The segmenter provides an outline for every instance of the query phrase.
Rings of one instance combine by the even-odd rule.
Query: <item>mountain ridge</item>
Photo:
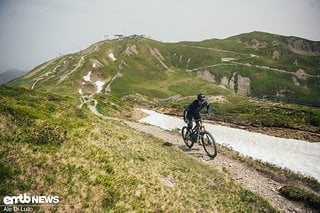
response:
[[[0,85],[3,84],[5,84],[11,81],[24,75],[26,72],[15,69],[9,69],[11,70],[7,70],[1,73],[0,74]]]
[[[297,44],[292,40],[291,44],[287,40],[295,38],[259,32],[242,34],[224,39],[214,39],[197,42],[164,43],[142,37],[125,37],[121,40],[101,41],[90,46],[86,49],[77,53],[65,55],[39,66],[21,78],[8,84],[33,89],[40,85],[50,91],[63,91],[53,87],[62,86],[67,82],[72,83],[73,92],[70,91],[70,85],[64,88],[75,95],[81,86],[76,86],[93,68],[98,76],[98,80],[105,83],[103,87],[105,92],[112,79],[113,88],[112,92],[116,95],[127,95],[135,91],[153,98],[165,98],[174,95],[191,95],[190,91],[184,94],[179,88],[183,85],[180,79],[185,79],[184,88],[191,81],[199,85],[204,84],[206,88],[199,88],[210,94],[214,90],[224,93],[233,92],[241,95],[285,101],[320,106],[319,91],[320,82],[320,57],[318,57],[320,46],[320,42],[312,42],[312,46],[308,40],[297,38]],[[152,88],[155,82],[159,83],[166,79],[167,88]],[[121,72],[122,78],[113,79],[116,74],[119,78]],[[99,67],[92,67],[98,63]],[[54,77],[59,75],[59,79]],[[180,78],[179,83],[176,78]]]

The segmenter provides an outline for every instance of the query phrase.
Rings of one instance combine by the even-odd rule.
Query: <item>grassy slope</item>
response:
[[[200,90],[209,95],[225,95],[230,103],[216,104],[217,120],[240,124],[259,126],[292,128],[319,133],[320,123],[319,108],[308,108],[295,105],[288,105],[281,107],[274,107],[272,103],[262,102],[258,104],[252,103],[245,97],[234,98],[230,91],[217,86],[224,75],[230,79],[235,72],[251,79],[251,95],[259,98],[279,100],[277,94],[281,91],[283,101],[313,104],[317,105],[320,101],[319,86],[319,78],[311,77],[306,80],[296,79],[300,86],[294,85],[291,74],[263,70],[242,65],[231,65],[227,63],[221,63],[221,57],[235,57],[238,62],[282,68],[294,72],[299,67],[293,67],[293,61],[297,59],[300,67],[304,68],[307,73],[316,75],[320,57],[308,57],[291,52],[287,44],[287,37],[256,32],[241,35],[222,40],[208,40],[200,42],[163,43],[147,39],[138,40],[134,39],[125,39],[120,41],[100,42],[96,51],[89,53],[84,52],[65,56],[52,61],[45,69],[36,68],[33,75],[13,82],[9,85],[30,88],[34,82],[34,77],[38,78],[48,72],[53,70],[58,66],[55,76],[47,80],[40,80],[36,85],[35,89],[43,91],[47,90],[57,93],[79,96],[78,91],[83,76],[87,74],[92,68],[91,58],[98,60],[105,65],[100,71],[106,79],[110,79],[119,71],[123,74],[123,78],[117,78],[112,85],[112,95],[120,98],[138,93],[152,100],[154,98],[167,98],[174,95],[189,96],[195,96]],[[196,78],[196,72],[190,72],[191,69],[218,64],[219,66],[204,68],[215,75],[216,85]],[[66,70],[73,69],[81,58],[86,53],[84,65],[60,85],[56,83]],[[157,48],[165,60],[162,61],[171,69],[165,69],[155,57],[151,55],[150,50]],[[253,38],[267,44],[266,48],[255,49],[248,46]],[[129,45],[135,45],[139,53],[128,56],[123,54]],[[184,100],[169,105],[181,110],[188,103]],[[279,60],[272,60],[272,52],[279,49],[283,52]],[[103,111],[101,104],[108,105],[106,96],[99,99],[104,100],[99,106],[101,111]],[[107,55],[112,52],[118,60],[113,62]],[[191,46],[198,46],[207,47],[212,49],[199,49]],[[259,58],[250,58],[248,54],[259,55]],[[119,67],[122,61],[126,63],[120,71]],[[235,52],[226,52],[218,51],[211,48],[230,51]],[[275,40],[278,46],[272,46]],[[235,82],[237,86],[237,77]]]
[[[44,93],[37,93],[22,89],[16,89],[0,87],[0,96],[2,101],[0,105],[1,132],[0,149],[0,168],[1,180],[0,189],[1,195],[17,195],[21,193],[27,193],[31,195],[59,195],[61,206],[53,206],[52,209],[68,211],[80,209],[84,209],[92,211],[113,210],[125,211],[129,210],[194,211],[200,210],[225,212],[274,211],[270,204],[258,196],[242,188],[231,180],[229,174],[219,172],[190,157],[177,148],[169,146],[165,146],[165,142],[147,135],[134,131],[118,121],[108,120],[94,116],[87,110],[74,107],[75,99]],[[168,181],[174,182],[174,187],[165,186]]]
[[[320,56],[308,56],[297,54],[291,51],[288,45],[288,37],[258,32],[254,32],[232,37],[222,40],[213,39],[200,42],[183,42],[182,44],[189,46],[198,46],[218,49],[223,50],[232,51],[248,55],[244,55],[232,53],[221,53],[221,51],[211,50],[198,50],[206,54],[203,60],[197,61],[193,63],[194,67],[201,67],[201,62],[207,65],[218,64],[217,59],[224,57],[234,57],[236,61],[244,64],[249,63],[255,65],[264,66],[281,69],[291,72],[296,72],[299,68],[303,69],[306,73],[317,76],[319,75]],[[294,85],[291,74],[280,74],[276,72],[239,65],[231,65],[227,63],[221,66],[207,69],[216,76],[218,83],[223,75],[230,78],[234,72],[250,78],[252,83],[251,90],[251,96],[258,97],[265,97],[269,99],[273,99],[308,104],[319,105],[320,101],[319,86],[319,77],[310,77],[306,80],[296,79],[300,86]],[[265,44],[265,47],[257,49],[250,47],[250,42],[254,39]],[[276,97],[277,91],[284,90],[285,98]],[[273,59],[273,51],[279,51],[280,55],[279,59]],[[253,58],[248,56],[251,54],[259,56]],[[294,65],[294,61],[298,61],[298,66]],[[210,57],[210,60],[206,62],[206,57]]]
[[[183,84],[186,89],[191,83],[191,87],[198,88],[199,83],[196,82],[196,72],[187,75],[184,71],[207,66],[218,65],[214,67],[205,68],[215,75],[216,84],[220,84],[220,80],[224,76],[231,78],[234,72],[251,79],[251,96],[308,104],[319,105],[320,101],[319,86],[319,77],[309,77],[305,80],[301,79],[293,79],[293,75],[286,73],[281,73],[238,64],[226,63],[221,63],[221,58],[231,57],[240,63],[271,67],[285,70],[289,72],[295,72],[300,68],[310,75],[319,75],[319,69],[320,57],[302,55],[292,52],[288,46],[288,37],[258,32],[239,35],[221,40],[215,39],[198,42],[163,43],[148,39],[137,40],[128,38],[118,41],[101,42],[94,45],[99,46],[93,52],[85,51],[61,57],[53,61],[45,68],[38,67],[33,70],[34,74],[10,83],[11,86],[22,86],[30,89],[36,79],[50,71],[56,70],[54,75],[50,75],[39,81],[34,88],[64,94],[76,94],[82,77],[92,69],[91,59],[96,59],[105,65],[102,69],[102,74],[106,79],[115,75],[119,69],[119,65],[124,61],[128,66],[122,64],[124,77],[114,82],[112,93],[119,96],[136,92],[153,97],[162,98],[176,94],[178,90],[172,89],[178,82],[167,73],[174,72],[181,78],[186,78],[184,83],[179,80],[178,84]],[[62,75],[68,70],[74,69],[82,56],[85,56],[85,63],[65,81],[60,84],[57,83]],[[169,67],[169,71],[167,71],[150,52],[157,49],[164,58],[163,62]],[[129,45],[135,45],[139,53],[127,56],[123,53]],[[251,44],[252,40],[257,40],[264,45],[260,48],[252,48]],[[279,59],[273,59],[273,51],[281,52]],[[111,51],[118,60],[113,62],[108,56]],[[163,81],[167,82],[163,87],[155,88],[155,85]],[[250,58],[250,53],[259,56]],[[193,46],[209,48],[204,50]],[[283,96],[278,96],[280,90]],[[212,85],[210,91],[215,90]],[[293,63],[297,60],[298,66]],[[203,82],[201,84],[210,85]],[[189,91],[187,95],[192,95]]]

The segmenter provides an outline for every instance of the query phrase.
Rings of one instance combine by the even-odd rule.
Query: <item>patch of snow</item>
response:
[[[148,114],[149,116],[146,117],[141,119],[139,122],[152,124],[153,125],[158,126],[163,129],[169,130],[173,130],[177,128],[182,128],[185,124],[185,122],[183,120],[176,117],[162,114],[151,110],[141,109],[141,111]]]
[[[113,53],[111,53],[108,55],[111,60],[115,61],[118,60],[114,57]]]
[[[86,81],[91,81],[91,78],[90,77],[92,72],[90,70],[89,73],[85,76],[82,78]]]
[[[83,93],[82,89],[79,89],[79,94],[82,95]]]
[[[221,61],[224,62],[234,61],[236,59],[232,58],[222,58]]]
[[[97,87],[97,93],[100,93],[101,92],[103,87],[105,83],[105,82],[100,81],[96,81],[95,84]]]
[[[94,62],[92,66],[94,69],[96,67],[96,63]]]
[[[312,176],[318,180],[320,180],[320,143],[311,143],[304,141],[292,139],[287,139],[264,135],[260,133],[256,133],[238,129],[217,125],[205,124],[206,129],[212,133],[217,143],[223,145],[230,147],[242,154],[248,156],[279,166],[283,168],[287,168],[295,172]],[[151,110],[141,109],[141,110],[149,115],[139,121],[142,122],[157,126],[167,130],[181,129],[185,124],[181,118],[161,114]]]

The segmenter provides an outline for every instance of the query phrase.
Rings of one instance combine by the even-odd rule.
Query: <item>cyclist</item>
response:
[[[188,132],[191,132],[193,126],[192,121],[192,119],[199,120],[197,119],[201,119],[200,113],[199,113],[202,109],[206,107],[207,112],[207,115],[209,115],[211,111],[210,106],[204,94],[203,93],[199,93],[197,96],[197,99],[192,102],[184,111],[184,121],[187,123],[188,127]]]

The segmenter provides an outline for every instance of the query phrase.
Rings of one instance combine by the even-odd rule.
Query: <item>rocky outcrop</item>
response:
[[[225,76],[224,75],[220,81],[220,86],[230,89],[234,91],[238,94],[241,95],[246,96],[250,95],[251,81],[249,77],[244,77],[239,74],[237,74],[236,71],[233,75],[231,79],[229,79]]]
[[[246,96],[250,95],[250,86],[251,82],[250,78],[246,77],[242,77],[239,73],[238,75],[238,81],[237,94],[241,95]]]
[[[246,44],[251,48],[255,49],[266,48],[268,46],[267,42],[260,42],[260,41],[256,39],[252,39],[249,44]]]
[[[233,75],[231,79],[227,78],[229,77],[223,76],[220,81],[220,86],[225,87],[223,88],[227,88],[233,90],[234,90],[235,86],[234,77],[236,73],[233,73]]]
[[[275,59],[279,59],[281,54],[279,50],[278,52],[277,50],[273,52],[273,57],[271,58]]]
[[[298,79],[302,80],[306,80],[308,75],[307,74],[303,69],[299,68],[294,74]]]
[[[320,54],[320,42],[315,42],[302,39],[292,38],[291,38],[287,40],[289,48],[294,52],[302,55],[313,56],[319,56]]]
[[[292,75],[292,79],[294,83],[296,86],[300,86],[300,84],[297,78],[293,76]]]
[[[129,57],[132,55],[136,54],[137,55],[139,53],[136,47],[136,45],[128,44],[126,50],[121,54],[124,55],[125,55]]]
[[[233,75],[229,82],[229,88],[233,90],[235,90],[235,77],[236,73],[233,73]]]
[[[209,102],[212,103],[227,103],[229,102],[226,98],[225,96],[221,95],[217,96],[210,96],[208,99]]]
[[[289,95],[290,93],[290,95],[294,93],[290,90],[286,88],[281,88],[283,89],[278,89],[280,90],[276,91],[276,96],[277,98],[286,99]]]
[[[225,88],[229,88],[229,79],[225,76],[223,76],[220,81],[220,86]]]
[[[275,40],[272,42],[272,46],[277,47],[275,46],[279,46],[279,42]]]
[[[202,71],[198,71],[197,74],[197,78],[205,80],[209,82],[215,82],[215,76],[212,74],[207,70],[200,70]]]

